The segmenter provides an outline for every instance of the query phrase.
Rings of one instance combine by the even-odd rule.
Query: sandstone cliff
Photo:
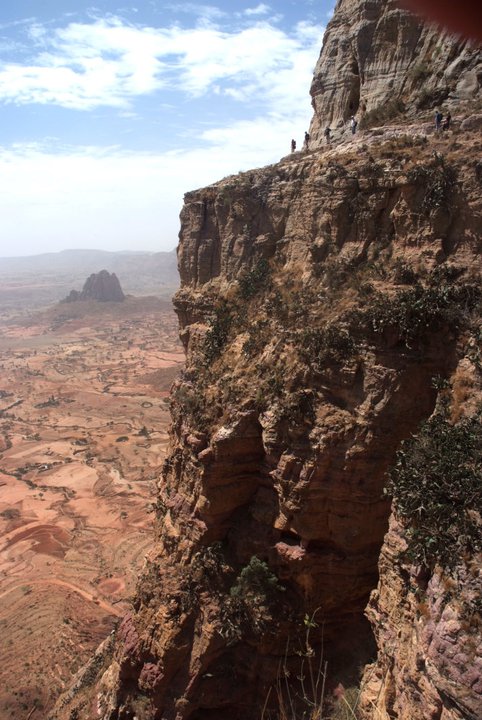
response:
[[[173,388],[171,451],[159,482],[157,536],[129,615],[57,705],[53,719],[201,720],[318,717],[324,696],[324,718],[474,720],[481,713],[480,606],[475,552],[480,548],[479,490],[460,497],[445,488],[445,499],[420,499],[431,460],[428,440],[413,449],[417,471],[407,493],[417,499],[414,519],[400,485],[394,490],[395,507],[384,493],[388,469],[397,464],[397,452],[427,418],[443,418],[423,432],[434,436],[471,422],[480,436],[480,322],[481,152],[480,115],[466,124],[466,132],[433,137],[420,122],[357,136],[352,143],[289,156],[276,165],[234,176],[185,196],[178,254],[182,286],[175,299],[186,356],[186,372]],[[424,531],[443,508],[456,508],[456,518],[443,536],[445,513],[431,536]],[[380,17],[393,4],[364,1],[363,8]],[[341,1],[331,27],[335,27],[349,3]],[[476,461],[463,477],[471,480]],[[464,64],[466,47],[456,51]],[[420,38],[434,32],[419,28]]]
[[[316,66],[311,91],[314,112],[310,132],[314,145],[322,142],[324,129],[328,124],[337,134],[348,132],[347,121],[354,114],[362,125],[380,125],[401,115],[414,117],[418,111],[443,106],[453,111],[466,101],[477,107],[482,97],[482,61],[479,48],[469,42],[441,32],[438,28],[421,24],[418,18],[399,7],[396,0],[339,0],[335,13],[327,28],[320,57]]]
[[[188,359],[185,375],[173,390],[172,451],[159,484],[159,536],[134,602],[134,613],[120,626],[116,651],[95,688],[95,700],[76,695],[79,717],[112,718],[258,718],[265,700],[275,705],[280,662],[297,682],[306,619],[315,616],[309,643],[329,662],[327,694],[341,681],[345,686],[354,681],[354,667],[374,653],[362,615],[371,590],[376,586],[378,559],[389,516],[389,504],[381,492],[398,447],[434,409],[437,395],[432,378],[457,378],[462,363],[474,375],[472,316],[476,301],[481,203],[477,167],[466,159],[478,136],[467,134],[467,145],[452,141],[436,150],[421,135],[372,144],[368,161],[351,152],[290,158],[278,165],[231,178],[186,196],[179,253],[182,288],[175,298]],[[366,688],[367,708],[386,702],[387,719],[409,684],[406,642],[413,642],[414,600],[407,600],[407,584],[401,582],[391,534],[383,554],[381,586],[370,611],[380,640],[379,659]],[[463,707],[478,707],[477,684],[452,674],[446,660],[437,667],[441,682],[417,661],[420,650],[411,649],[413,670],[419,676],[419,697],[405,699],[403,718],[442,717],[456,678],[468,699]],[[444,599],[437,594],[436,609],[416,621],[438,627]],[[430,686],[438,714],[426,715],[420,695]],[[399,660],[406,676],[392,677]],[[445,713],[444,718],[473,717],[469,714]],[[252,567],[253,555],[267,566]],[[372,690],[376,679],[385,692]]]
[[[85,282],[82,291],[72,290],[66,298],[64,302],[72,302],[88,300],[93,300],[101,302],[120,302],[124,301],[125,297],[118,279],[115,273],[110,273],[106,270],[101,270],[100,272],[91,274]]]

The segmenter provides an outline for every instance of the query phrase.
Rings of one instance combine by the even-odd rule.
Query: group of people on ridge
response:
[[[452,119],[450,111],[445,117],[438,109],[435,112],[435,129],[437,133],[443,130],[447,130],[450,128]],[[350,119],[350,127],[352,135],[355,135],[358,124],[356,117],[353,114]],[[331,137],[332,131],[330,127],[326,126],[323,133],[327,144],[331,145]],[[303,148],[305,150],[309,149],[310,136],[308,132],[305,132]],[[292,139],[291,142],[291,151],[292,153],[296,151],[296,140]]]
[[[306,131],[304,135],[304,141],[303,148],[305,151],[309,149],[310,136],[308,132]],[[295,139],[291,139],[291,151],[292,153],[296,151],[297,144]]]
[[[351,116],[350,125],[351,131],[354,136],[357,128],[358,122],[354,116]],[[328,125],[324,131],[324,136],[328,145],[331,143],[331,136],[332,130]],[[309,133],[305,131],[303,148],[305,151],[309,149],[310,137]],[[291,139],[291,151],[292,153],[296,151],[297,144],[295,139]]]
[[[452,113],[448,112],[444,119],[443,114],[436,108],[434,117],[435,123],[435,129],[437,133],[443,130],[449,130],[451,123],[451,114]]]

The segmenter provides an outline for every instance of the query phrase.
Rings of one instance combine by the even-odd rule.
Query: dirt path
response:
[[[17,584],[9,588],[0,594],[0,599],[21,587],[25,586],[26,582],[29,586],[34,585],[54,585],[64,587],[75,592],[88,601],[95,603],[97,606],[118,617],[123,617],[125,612],[118,608],[102,600],[93,594],[70,583],[56,578],[50,579],[39,579],[26,581]]]

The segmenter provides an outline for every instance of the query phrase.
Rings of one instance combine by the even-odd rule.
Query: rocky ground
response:
[[[166,453],[168,416],[167,395],[171,384],[184,360],[177,338],[177,323],[170,304],[154,298],[129,298],[122,304],[79,303],[62,305],[17,321],[4,318],[0,332],[0,593],[0,718],[44,717],[56,697],[76,671],[126,612],[144,556],[152,542],[152,504],[155,500],[155,482]]]

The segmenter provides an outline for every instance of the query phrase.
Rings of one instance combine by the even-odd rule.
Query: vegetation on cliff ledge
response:
[[[393,497],[396,513],[408,524],[407,536],[408,542],[407,559],[428,566],[438,563],[451,571],[466,554],[472,555],[482,549],[482,532],[480,512],[482,505],[482,413],[463,419],[457,424],[450,423],[448,405],[444,404],[422,427],[417,436],[403,443],[391,472],[387,490]]]

